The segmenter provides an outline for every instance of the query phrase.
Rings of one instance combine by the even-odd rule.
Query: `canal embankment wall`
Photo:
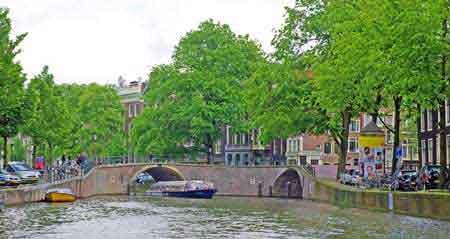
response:
[[[346,189],[327,181],[317,180],[314,187],[313,194],[311,199],[332,204],[338,206],[348,208],[358,208],[386,212],[394,212],[400,214],[422,217],[433,218],[443,220],[450,220],[450,194],[446,193],[408,192],[395,192],[391,193],[383,191],[367,191]]]

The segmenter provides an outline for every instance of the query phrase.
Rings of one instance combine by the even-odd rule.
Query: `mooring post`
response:
[[[287,197],[290,198],[291,196],[291,189],[292,191],[291,183],[289,182],[287,182]]]
[[[269,197],[270,197],[274,196],[272,194],[273,187],[271,184],[269,187]]]
[[[258,185],[258,197],[262,197],[262,186],[263,186],[261,182],[259,182]]]

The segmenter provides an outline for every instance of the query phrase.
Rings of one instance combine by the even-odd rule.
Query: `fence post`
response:
[[[258,185],[258,197],[262,197],[262,190],[263,186],[261,182],[259,182]]]
[[[287,182],[287,197],[290,198],[291,197],[292,185],[290,182]]]

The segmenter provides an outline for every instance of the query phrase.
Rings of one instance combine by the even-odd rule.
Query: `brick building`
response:
[[[436,110],[425,110],[421,112],[420,123],[420,133],[419,131],[421,162],[422,166],[426,164],[440,164],[440,160],[439,160],[441,152],[439,146],[440,138],[439,131],[439,123],[441,118]],[[445,130],[447,147],[446,148],[446,152],[447,166],[450,162],[450,105],[446,102],[446,109],[445,116],[446,114],[445,121],[446,126]]]

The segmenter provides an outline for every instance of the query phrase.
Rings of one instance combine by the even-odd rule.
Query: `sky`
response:
[[[195,28],[203,21],[210,19],[230,25],[233,31],[239,34],[249,34],[251,38],[261,43],[264,50],[269,52],[273,50],[270,44],[274,34],[274,29],[279,28],[283,21],[284,7],[293,5],[295,0],[0,0],[0,7],[9,7],[15,35],[26,32],[29,34],[21,46],[22,52],[18,57],[28,77],[38,74],[44,65],[48,65],[57,83],[90,83],[111,84],[116,83],[120,74],[128,81],[135,80],[139,77],[146,79],[153,65],[169,63],[174,47],[185,33]]]

